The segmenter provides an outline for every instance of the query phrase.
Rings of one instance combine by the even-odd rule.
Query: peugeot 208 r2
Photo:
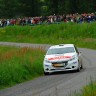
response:
[[[61,44],[59,45],[55,45],[50,47],[47,52],[44,59],[43,64],[44,70],[44,74],[46,75],[53,72],[63,71],[67,71],[74,70],[80,71],[81,68],[83,68],[82,61],[82,57],[80,51],[79,53],[77,47],[73,44]]]

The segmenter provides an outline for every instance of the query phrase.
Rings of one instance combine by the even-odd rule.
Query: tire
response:
[[[83,63],[81,63],[81,69],[83,69]]]
[[[81,66],[79,62],[78,69],[75,71],[80,72],[82,64],[81,63]]]
[[[49,72],[44,72],[44,75],[49,75]]]
[[[81,68],[80,67],[80,65],[76,71],[79,72],[80,72]]]
[[[81,64],[81,69],[83,69],[83,64]]]

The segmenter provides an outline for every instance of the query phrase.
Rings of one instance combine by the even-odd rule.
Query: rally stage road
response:
[[[87,49],[83,48],[79,48],[80,52],[82,52],[83,58],[84,69],[79,72],[68,72],[58,73],[46,76],[42,76],[31,81],[25,82],[17,85],[13,87],[1,90],[0,91],[0,96],[67,96],[71,93],[75,92],[76,91],[80,92],[81,88],[90,82],[92,80],[96,80],[96,50]],[[31,44],[23,43],[12,43],[4,42],[0,42],[0,45],[5,45],[10,46],[8,45],[12,46],[23,47],[27,46],[28,47],[42,47],[46,49],[46,50],[48,49],[50,45]]]

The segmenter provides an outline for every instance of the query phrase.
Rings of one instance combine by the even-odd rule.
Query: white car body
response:
[[[80,52],[78,52],[78,50],[74,44],[62,44],[58,45],[55,45],[50,47],[47,52],[44,59],[43,64],[44,69],[44,73],[47,74],[54,72],[62,71],[66,71],[75,70],[80,71],[81,68],[83,68],[82,61],[82,57]]]

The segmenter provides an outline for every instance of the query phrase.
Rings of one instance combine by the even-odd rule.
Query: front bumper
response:
[[[48,63],[44,62],[44,72],[49,72],[49,73],[62,71],[66,71],[77,70],[79,66],[78,60],[74,60],[72,61],[65,61],[68,62],[63,65],[65,66],[53,66],[53,63]],[[59,64],[58,63],[58,65],[59,65]]]

